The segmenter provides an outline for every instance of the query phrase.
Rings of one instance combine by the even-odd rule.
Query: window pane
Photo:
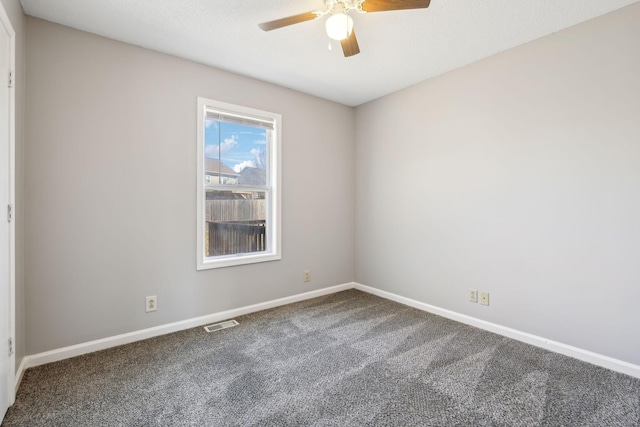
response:
[[[281,226],[280,211],[281,205],[279,176],[282,117],[278,114],[198,97],[197,164],[197,266],[198,270],[235,266],[245,264],[281,260]]]
[[[206,189],[206,207],[205,216],[206,226],[204,230],[205,234],[205,257],[261,252],[267,250],[266,245],[267,240],[266,231],[266,191],[231,191]]]
[[[205,184],[232,185],[247,185],[256,186],[266,185],[267,169],[268,165],[267,156],[267,140],[271,131],[265,128],[215,120],[208,114],[205,123],[205,145],[204,149],[205,157]]]

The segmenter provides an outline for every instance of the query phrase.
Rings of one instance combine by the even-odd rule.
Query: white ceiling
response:
[[[433,0],[427,9],[362,14],[351,12],[361,52],[356,56],[344,58],[339,44],[335,42],[332,51],[327,50],[329,42],[324,29],[324,18],[266,32],[258,28],[259,23],[323,8],[322,0],[20,0],[26,14],[113,39],[155,50],[297,90],[351,106],[355,106],[486,57],[633,3],[638,0]]]

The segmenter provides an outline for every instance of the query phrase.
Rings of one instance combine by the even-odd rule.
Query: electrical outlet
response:
[[[303,273],[303,278],[304,282],[309,282],[310,280],[310,270],[304,270]]]
[[[477,289],[470,289],[469,292],[469,301],[476,303],[478,302],[478,293]]]
[[[489,292],[480,292],[480,304],[489,306]]]
[[[145,311],[148,312],[156,311],[157,309],[157,296],[150,296],[146,297],[146,307]]]

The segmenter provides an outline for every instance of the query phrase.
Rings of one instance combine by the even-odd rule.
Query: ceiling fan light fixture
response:
[[[338,12],[340,13],[335,13],[327,19],[326,24],[326,28],[327,34],[331,39],[338,40],[343,40],[348,38],[351,34],[353,30],[353,21],[351,17],[344,13]]]

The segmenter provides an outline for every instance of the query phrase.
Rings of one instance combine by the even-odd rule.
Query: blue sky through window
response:
[[[249,126],[216,121],[216,120],[205,119],[205,156],[211,158],[216,158],[235,171],[239,173],[246,167],[254,167],[263,168],[264,164],[266,145],[266,130]]]

